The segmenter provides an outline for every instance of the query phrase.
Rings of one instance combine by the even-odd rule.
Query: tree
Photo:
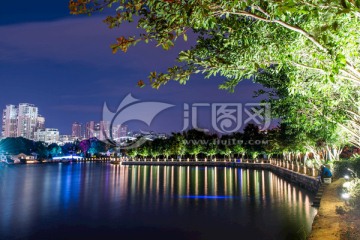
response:
[[[171,148],[173,153],[181,158],[186,153],[187,149],[187,145],[185,144],[185,140],[184,136],[180,133],[173,133],[171,137]]]
[[[23,153],[28,155],[35,151],[36,146],[34,145],[35,143],[31,140],[21,137],[17,137],[19,138],[6,138],[2,140],[1,139],[0,145],[1,151],[3,151],[5,153],[12,154],[16,155],[17,154]]]
[[[240,154],[243,158],[244,156],[244,155],[246,152],[245,148],[241,145],[239,144],[235,144],[232,148],[232,152],[236,154],[237,154],[238,157],[240,157]]]
[[[62,148],[62,151],[65,155],[74,154],[76,153],[76,147],[75,143],[68,143],[64,144],[61,148]]]
[[[163,156],[167,159],[168,159],[172,152],[171,145],[171,140],[169,139],[160,139],[161,141],[160,146],[161,144],[161,152]]]
[[[219,145],[218,136],[214,134],[215,135],[209,135],[207,139],[207,143],[204,150],[205,154],[211,158],[209,159],[213,159],[213,155],[214,156],[219,153],[219,148],[218,143]]]
[[[296,1],[260,0],[256,1],[194,0],[185,1],[169,0],[164,1],[124,0],[71,0],[70,5],[71,14],[91,13],[115,4],[119,5],[114,16],[109,16],[105,21],[110,28],[119,27],[125,22],[136,22],[137,27],[144,30],[140,35],[118,38],[116,43],[111,46],[114,53],[120,50],[124,51],[141,41],[153,41],[165,49],[172,47],[181,36],[186,41],[189,34],[196,39],[196,43],[191,49],[180,52],[178,58],[179,64],[168,69],[167,73],[151,72],[149,78],[152,86],[157,88],[171,80],[185,84],[192,74],[201,73],[209,77],[216,75],[224,76],[227,80],[221,84],[220,88],[232,91],[242,79],[249,78],[256,79],[264,70],[271,69],[278,73],[285,70],[287,79],[286,88],[289,94],[284,102],[293,103],[295,98],[301,99],[300,104],[308,113],[301,116],[297,123],[302,122],[313,129],[318,128],[317,134],[331,135],[333,131],[321,131],[321,123],[334,121],[333,130],[339,126],[353,136],[349,141],[360,145],[359,98],[351,94],[353,88],[358,89],[360,82],[360,62],[359,53],[360,47],[358,25],[360,14],[360,2],[349,0],[312,0]],[[329,116],[324,113],[339,105],[334,101],[326,101],[319,106],[319,101],[333,98],[334,89],[342,89],[342,110],[347,112],[346,121],[332,118],[323,120]],[[310,120],[304,119],[311,115],[311,111],[323,113],[321,117],[317,114]],[[312,99],[311,95],[318,96]],[[355,104],[355,108],[350,104]]]
[[[129,148],[131,149],[127,149],[126,154],[132,158],[134,158],[138,155],[138,151],[137,148]]]
[[[34,150],[38,155],[38,159],[43,159],[47,158],[49,154],[46,144],[43,142],[35,142],[34,145]]]
[[[252,124],[248,124],[244,129],[243,137],[244,147],[246,152],[250,154],[251,154],[254,152],[256,152],[258,154],[262,153],[264,150],[262,145],[261,144],[261,143],[263,139],[263,135],[260,131],[259,127],[256,125]]]
[[[286,159],[292,159],[303,152],[307,154],[306,152],[312,153],[318,166],[325,162],[338,159],[341,152],[342,148],[348,140],[347,135],[341,127],[348,120],[346,109],[350,107],[348,100],[349,96],[357,97],[357,92],[353,87],[344,85],[335,87],[331,86],[322,86],[327,90],[320,94],[313,86],[307,86],[307,92],[302,94],[296,93],[292,95],[288,87],[290,82],[285,71],[277,72],[270,68],[262,71],[255,80],[271,90],[267,91],[260,90],[257,94],[267,94],[268,98],[267,102],[272,106],[272,115],[281,119],[280,131],[278,137],[277,143]]]
[[[316,82],[341,81],[355,83],[360,83],[359,60],[359,40],[358,22],[360,15],[360,2],[345,0],[330,0],[280,1],[274,0],[262,1],[235,1],[191,0],[187,1],[101,0],[71,0],[69,6],[72,14],[91,13],[118,3],[115,16],[109,16],[105,21],[110,28],[119,27],[122,23],[136,21],[137,27],[145,31],[137,36],[118,38],[116,44],[112,45],[113,52],[120,50],[126,52],[129,46],[135,45],[140,41],[154,41],[165,49],[172,47],[181,35],[187,41],[187,35],[193,30],[197,39],[196,44],[191,49],[180,53],[178,59],[183,64],[170,68],[167,74],[150,73],[150,78],[153,86],[157,88],[170,80],[176,80],[184,84],[192,73],[203,73],[209,76],[219,74],[229,79],[220,87],[231,90],[243,79],[256,75],[260,70],[276,65],[278,69],[285,67],[292,70],[290,77],[293,84],[293,90],[303,91],[295,88],[301,83],[304,76],[309,77]]]
[[[161,147],[161,143],[162,143],[161,139],[156,139],[152,141],[150,145],[150,153],[151,157],[152,157],[156,159],[161,153],[162,148]]]
[[[57,156],[59,156],[63,154],[62,149],[62,148],[55,143],[53,143],[48,146],[48,150],[52,157]]]
[[[87,155],[89,148],[90,150],[90,142],[87,138],[86,140],[82,140],[79,144],[79,147],[83,154],[86,156],[86,153]]]
[[[149,156],[150,152],[150,148],[148,142],[144,144],[138,148],[138,154],[144,158],[148,156]]]
[[[96,138],[91,138],[87,141],[89,141],[89,147],[87,151],[89,153],[93,156],[94,155],[98,155],[98,154],[106,152],[109,148],[109,146],[105,143],[101,141]]]

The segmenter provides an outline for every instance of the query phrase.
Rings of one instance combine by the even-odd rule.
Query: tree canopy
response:
[[[287,136],[295,136],[298,146],[306,144],[312,147],[319,145],[336,147],[344,134],[342,129],[352,136],[348,141],[360,145],[360,124],[359,95],[360,73],[360,33],[359,29],[360,11],[360,0],[305,0],[289,1],[267,0],[255,1],[241,0],[235,1],[213,0],[71,0],[69,6],[72,14],[90,14],[108,7],[115,12],[104,21],[111,28],[121,27],[124,22],[133,22],[142,32],[133,36],[121,36],[111,47],[114,53],[120,50],[126,52],[130,46],[134,46],[141,41],[154,42],[166,50],[175,45],[179,38],[187,41],[189,35],[197,40],[192,47],[179,53],[177,66],[170,66],[165,73],[151,72],[149,78],[151,85],[156,89],[172,80],[185,84],[193,74],[203,74],[207,77],[219,75],[226,78],[219,88],[232,91],[241,80],[249,78],[270,88],[268,101],[272,104],[274,114],[285,124]],[[195,156],[198,150],[194,148],[192,152]],[[143,86],[144,82],[140,81],[138,86]]]
[[[360,32],[358,28],[360,13],[360,1],[346,0],[323,0],[283,1],[272,0],[264,1],[189,0],[79,0],[75,1],[70,0],[70,9],[73,14],[91,13],[110,6],[115,10],[115,14],[106,18],[105,22],[112,28],[121,26],[122,23],[135,21],[137,25],[144,32],[136,36],[123,36],[118,38],[116,43],[111,46],[114,52],[121,50],[126,52],[129,46],[135,45],[140,41],[154,41],[165,49],[172,47],[181,35],[186,41],[188,33],[193,32],[197,38],[196,44],[189,50],[181,52],[178,57],[179,65],[170,67],[167,73],[160,73],[152,72],[149,76],[152,86],[157,88],[171,80],[175,80],[185,84],[192,73],[203,73],[210,77],[219,74],[227,79],[220,87],[224,89],[232,90],[242,79],[252,77],[259,73],[259,69],[263,69],[276,65],[277,69],[287,68],[291,91],[304,91],[299,86],[305,81],[320,87],[329,82],[360,83],[359,60],[359,44]]]

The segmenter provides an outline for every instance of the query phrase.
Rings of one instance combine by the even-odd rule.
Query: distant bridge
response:
[[[80,156],[69,155],[67,156],[57,157],[53,157],[53,160],[65,160],[70,159],[79,160],[83,160],[84,158]]]

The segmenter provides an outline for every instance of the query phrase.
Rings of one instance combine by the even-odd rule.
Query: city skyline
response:
[[[2,119],[1,138],[10,138],[23,137],[32,140],[45,142],[49,144],[61,142],[67,142],[79,139],[84,139],[97,138],[102,141],[111,138],[115,140],[128,135],[128,129],[126,125],[115,125],[110,128],[110,123],[106,121],[102,121],[96,122],[92,120],[88,121],[85,123],[73,122],[71,128],[71,134],[60,132],[56,127],[50,128],[45,126],[45,117],[39,114],[40,110],[37,106],[31,103],[20,103],[17,105],[11,104],[7,104],[3,110]]]

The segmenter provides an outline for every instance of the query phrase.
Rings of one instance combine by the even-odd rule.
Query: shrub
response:
[[[348,175],[351,173],[348,171],[348,167],[349,168],[355,172],[356,172],[357,176],[360,176],[360,155],[354,155],[352,158],[348,159],[343,159],[339,161],[335,161],[334,164],[334,176],[337,177],[343,177],[344,175]]]

